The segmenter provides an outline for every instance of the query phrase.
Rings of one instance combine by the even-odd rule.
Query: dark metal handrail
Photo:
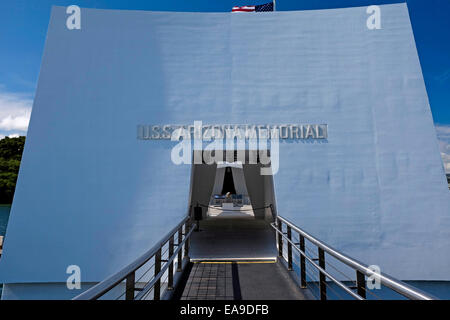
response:
[[[366,276],[372,276],[380,281],[381,284],[393,290],[406,298],[417,300],[433,300],[437,298],[409,285],[386,274],[382,273],[376,273],[366,265],[342,253],[328,245],[301,229],[285,218],[277,215],[276,222],[270,225],[276,230],[278,244],[279,256],[283,257],[283,239],[287,242],[288,264],[288,268],[292,270],[292,247],[300,254],[300,280],[302,288],[307,286],[306,277],[306,269],[305,264],[306,260],[318,270],[320,279],[319,286],[321,300],[327,300],[326,285],[326,278],[328,278],[350,295],[356,299],[363,300],[366,298]],[[325,253],[329,254],[339,261],[343,263],[356,271],[356,284],[357,293],[340,281],[333,277],[330,273],[325,270]],[[318,248],[318,259],[312,259],[306,255],[305,248],[305,238]],[[292,231],[298,232],[300,242],[295,244],[292,240]],[[283,223],[286,224],[286,233],[283,232]],[[318,264],[313,260],[318,260]]]
[[[187,257],[189,253],[189,239],[196,225],[191,223],[189,216],[186,216],[179,224],[168,233],[150,249],[131,263],[119,271],[84,292],[73,298],[73,300],[96,300],[108,292],[117,285],[125,280],[125,299],[128,300],[142,299],[153,287],[154,291],[154,299],[159,301],[160,297],[161,277],[169,268],[168,287],[172,289],[173,283],[173,268],[175,258],[178,258],[177,271],[182,271],[183,251],[184,246],[184,256]],[[155,258],[154,275],[153,279],[141,289],[136,289],[135,276],[136,271],[146,263],[153,257]],[[169,257],[167,261],[162,261],[162,247],[169,242]],[[176,233],[178,235],[177,244],[174,243]],[[134,291],[140,291],[136,296]]]

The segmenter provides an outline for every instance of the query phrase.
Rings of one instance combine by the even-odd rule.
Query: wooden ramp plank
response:
[[[207,261],[193,263],[191,271],[182,293],[181,300],[309,300],[314,298],[308,289],[302,289],[293,281],[285,267],[280,262],[266,261],[219,261],[215,262]]]

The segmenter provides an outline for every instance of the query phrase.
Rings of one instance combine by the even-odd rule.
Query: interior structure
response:
[[[274,218],[276,209],[273,179],[273,175],[261,175],[261,168],[271,166],[263,164],[256,156],[257,161],[249,164],[250,153],[255,151],[242,151],[245,155],[245,161],[237,161],[237,151],[232,159],[219,163],[208,164],[204,162],[200,164],[193,164],[191,175],[190,194],[191,214],[194,218],[194,208],[199,205],[202,209],[202,218],[199,222],[199,231],[194,234],[191,241],[191,260],[213,260],[276,259],[275,236],[270,225]]]

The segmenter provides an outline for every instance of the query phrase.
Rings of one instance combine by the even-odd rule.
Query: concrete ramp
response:
[[[208,219],[200,222],[200,231],[193,234],[191,240],[190,256],[192,261],[219,260],[260,260],[275,260],[277,256],[275,235],[270,226],[266,221],[249,217],[230,218],[225,219],[215,218]]]

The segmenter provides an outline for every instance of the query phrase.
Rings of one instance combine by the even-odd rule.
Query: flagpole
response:
[[[273,0],[273,8],[275,12],[276,10],[276,0]]]

